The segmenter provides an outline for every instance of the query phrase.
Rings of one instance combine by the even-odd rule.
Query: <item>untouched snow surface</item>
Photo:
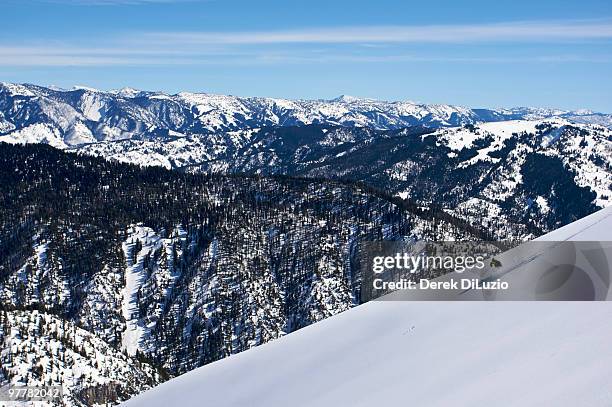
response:
[[[478,406],[612,406],[612,389],[608,383],[612,373],[612,324],[612,304],[605,302],[423,302],[373,301],[269,343],[193,371],[161,385],[125,403],[126,407],[182,405],[251,406],[444,406],[455,405]],[[543,240],[612,240],[612,206],[545,236]]]
[[[609,206],[579,220],[549,233],[536,239],[538,241],[612,241],[612,206]]]
[[[210,405],[221,406],[445,406],[454,405],[477,406],[576,406],[580,405],[609,406],[612,402],[609,380],[612,375],[612,350],[610,346],[612,307],[609,303],[501,302],[469,302],[441,303],[376,301],[369,303],[267,344],[199,369],[168,382],[127,402],[126,406]]]

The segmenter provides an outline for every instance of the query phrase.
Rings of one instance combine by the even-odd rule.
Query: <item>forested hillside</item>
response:
[[[365,186],[334,181],[236,176],[194,175],[112,162],[99,158],[62,152],[46,145],[13,146],[0,143],[0,303],[5,310],[0,337],[3,377],[12,381],[62,383],[67,386],[66,401],[71,404],[121,400],[161,380],[268,341],[359,304],[359,267],[356,253],[362,240],[467,238],[479,233],[448,215],[421,209]],[[112,359],[100,359],[97,367],[74,368],[84,360],[76,356],[100,352]],[[57,361],[56,342],[75,353],[74,357]],[[41,362],[30,367],[19,359],[27,353]],[[123,371],[145,379],[120,381]]]

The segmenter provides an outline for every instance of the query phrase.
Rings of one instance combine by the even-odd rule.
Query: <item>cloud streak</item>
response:
[[[482,42],[500,42],[563,41],[612,39],[612,22],[592,21],[565,21],[551,22],[525,21],[490,24],[456,25],[390,26],[374,26],[327,28],[275,31],[229,32],[162,32],[145,34],[146,38],[160,43],[219,44],[241,45],[258,44],[293,44],[297,43],[328,44],[372,43],[459,43]]]
[[[55,53],[51,51],[35,52],[28,50],[14,50],[10,53],[4,53],[0,47],[0,67],[61,67],[146,66],[203,65],[241,66],[295,64],[348,63],[399,63],[403,62],[422,63],[463,63],[498,64],[533,63],[612,63],[612,57],[608,56],[593,57],[576,55],[552,55],[501,57],[489,56],[465,56],[459,57],[439,55],[395,54],[381,55],[358,55],[347,53],[335,53],[312,55],[303,55],[294,53],[264,52],[237,54],[211,54],[185,53],[141,52],[125,50],[120,50],[116,53],[96,52],[79,52]]]
[[[79,66],[160,65],[226,65],[357,62],[363,63],[422,62],[495,63],[533,62],[538,63],[564,62],[611,62],[609,55],[602,53],[595,55],[548,55],[544,51],[536,56],[531,55],[504,57],[482,55],[478,48],[472,49],[471,55],[450,55],[446,52],[435,51],[434,44],[471,44],[517,42],[542,42],[604,41],[612,39],[612,23],[604,21],[572,21],[568,22],[518,22],[474,25],[358,27],[248,32],[178,32],[133,33],[120,38],[69,43],[49,39],[36,44],[14,45],[0,44],[0,66]],[[410,53],[405,50],[412,44],[431,44],[432,47],[418,53]],[[158,0],[137,0],[142,1],[162,1]]]

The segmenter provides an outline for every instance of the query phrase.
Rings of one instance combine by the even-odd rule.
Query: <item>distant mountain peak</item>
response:
[[[4,89],[9,93],[13,95],[26,96],[33,96],[34,94],[30,91],[26,85],[22,84],[16,84],[5,82],[0,82],[0,90]]]
[[[142,91],[139,90],[134,88],[128,87],[123,87],[123,88],[116,90],[115,90],[110,93],[113,93],[118,96],[131,98],[136,96],[142,92]]]
[[[354,102],[368,100],[372,100],[370,99],[361,98],[344,94],[330,100],[332,102],[338,102],[349,103]]]
[[[103,91],[98,90],[98,89],[82,85],[76,85],[72,87],[71,90],[83,90],[95,93],[101,92]]]
[[[592,110],[586,109],[579,109],[572,112],[577,115],[589,115],[598,114]]]

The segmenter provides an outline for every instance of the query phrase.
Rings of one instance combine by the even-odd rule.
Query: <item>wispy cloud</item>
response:
[[[377,55],[359,55],[348,53],[303,54],[287,52],[275,52],[229,53],[165,52],[118,50],[114,52],[102,52],[98,50],[61,52],[43,51],[37,52],[30,49],[13,49],[9,52],[0,47],[0,67],[20,66],[43,67],[57,67],[66,66],[83,67],[106,66],[161,66],[184,65],[222,65],[227,66],[297,64],[346,63],[393,63],[404,62],[425,63],[429,62],[448,63],[481,63],[492,64],[535,63],[612,63],[612,56],[604,55],[595,57],[575,55],[553,55],[504,57],[490,56],[464,56],[460,57],[440,55],[395,54]]]
[[[612,21],[558,21],[554,22],[536,21],[524,21],[490,24],[399,26],[372,26],[306,29],[279,31],[229,32],[162,32],[145,34],[150,40],[165,43],[218,44],[279,44],[302,43],[336,44],[349,43],[441,43],[523,41],[554,41],[608,39],[612,38]]]
[[[0,66],[80,66],[147,65],[151,66],[162,65],[185,65],[229,63],[235,63],[241,60],[248,61],[253,57],[252,53],[245,54],[238,51],[230,51],[156,48],[119,45],[115,47],[95,47],[89,48],[63,45],[46,47],[42,46],[0,46]]]
[[[357,62],[365,63],[412,62],[503,63],[526,62],[546,63],[559,62],[610,62],[610,56],[604,53],[594,55],[580,55],[580,49],[573,48],[578,54],[551,55],[545,47],[538,55],[512,56],[486,55],[484,49],[472,47],[471,54],[452,55],[436,49],[435,44],[470,44],[516,42],[541,42],[606,41],[612,39],[612,23],[607,21],[568,21],[562,22],[518,22],[472,25],[359,27],[247,32],[171,32],[137,33],[109,39],[86,39],[81,42],[67,43],[50,39],[30,44],[0,44],[0,66],[102,66],[125,65],[226,65]],[[419,52],[409,52],[412,44],[432,44]],[[166,0],[133,0],[138,1],[170,1]]]

